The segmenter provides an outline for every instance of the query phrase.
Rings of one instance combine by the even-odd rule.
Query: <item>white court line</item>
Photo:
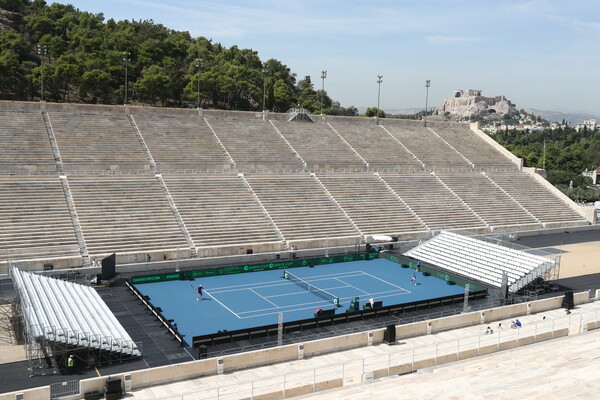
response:
[[[352,285],[348,284],[348,283],[343,281],[339,279],[335,279],[347,285],[347,287],[351,287],[358,291],[363,292],[365,294],[369,294],[369,293]]]
[[[333,274],[321,275],[314,277],[304,278],[300,278],[308,282],[317,281],[328,279],[331,277],[343,277],[341,278],[360,276],[365,274],[361,271],[353,271],[340,274]],[[210,289],[215,293],[221,293],[238,290],[237,288],[241,288],[246,289],[249,284],[247,283],[245,284],[216,287]],[[289,281],[279,282],[281,281],[267,281],[265,282],[255,282],[259,285],[252,285],[252,287],[256,288],[273,287],[283,285]]]
[[[268,302],[272,304],[277,308],[279,308],[280,307],[276,304],[272,302],[265,297],[256,292],[253,288],[248,288],[248,290],[255,294],[257,296],[261,298],[262,298]]]
[[[277,297],[281,297],[291,295],[306,293],[313,293],[310,291],[304,290],[300,292],[287,293],[279,294],[268,296],[266,297],[270,298]],[[333,288],[322,289],[326,291],[332,290],[341,289],[348,287],[350,285],[345,285],[347,286],[331,287]],[[289,283],[292,284],[294,283]]]
[[[234,315],[239,319],[241,319],[241,318],[238,314],[234,312],[215,297],[208,292],[209,291],[204,290],[204,293],[208,294],[213,300],[217,302],[226,309]]]
[[[400,289],[408,291],[409,293],[413,293],[408,290],[404,288],[393,284],[385,280],[372,275],[366,272],[364,272],[364,274],[369,276],[375,279],[379,280],[392,286]]]
[[[215,288],[216,293],[224,293],[245,290],[249,290],[259,297],[274,305],[276,308],[262,309],[235,313],[221,302],[211,295],[215,300],[239,319],[243,319],[266,315],[272,315],[286,308],[302,305],[315,304],[308,307],[294,308],[284,312],[292,312],[298,310],[310,309],[316,305],[321,304],[320,302],[303,303],[298,305],[292,305],[281,307],[269,300],[270,298],[294,295],[311,292],[306,291],[280,294],[279,295],[263,296],[257,293],[254,289],[294,284],[293,282],[286,281],[282,282],[276,281],[271,281],[262,283],[258,282],[259,286],[248,287],[248,284],[242,285],[235,285]],[[327,291],[351,287],[365,294],[369,293],[345,282],[340,279],[361,276],[368,276],[399,289],[399,294],[394,291],[386,291],[369,294],[380,299],[399,295],[411,294],[411,291],[368,273],[361,270],[362,271],[350,271],[346,273],[336,274],[319,275],[314,277],[303,277],[302,279],[310,283],[325,280],[334,279],[346,285],[338,287],[326,288]],[[268,310],[280,310],[262,314],[257,314],[246,317],[240,315],[256,312],[266,311]],[[356,296],[340,298],[340,300],[350,300]],[[382,295],[385,293],[395,293],[387,295]]]
[[[251,283],[247,283],[242,285],[237,285],[224,287],[212,288],[214,292],[215,290],[219,293],[222,293],[234,291],[246,289],[250,285],[255,288],[275,287],[286,284],[287,281],[279,282],[281,281],[273,281],[271,282],[256,282],[256,286]]]
[[[272,315],[276,314],[280,312],[292,312],[304,310],[311,309],[321,304],[320,302],[314,302],[310,303],[304,303],[296,305],[292,305],[281,307],[276,311],[273,309],[264,309],[242,312],[238,314],[249,314],[254,312],[258,312],[274,310],[275,311],[261,313],[262,314],[254,314],[247,316],[241,316],[240,319],[245,319],[257,317],[261,316]],[[386,295],[383,296],[378,293],[373,294],[374,298],[381,299],[389,297],[394,297],[399,295],[403,295],[410,294],[405,291],[399,291],[399,293]],[[340,298],[340,301],[345,300],[349,302],[352,299],[357,296],[353,296],[347,297]],[[310,305],[308,304],[312,304],[311,306],[288,309],[284,308]],[[389,293],[388,291],[383,293]]]
[[[252,318],[261,316],[278,314],[280,312],[292,312],[304,310],[313,309],[316,307],[321,305],[323,303],[317,302],[312,303],[302,303],[301,306],[312,304],[312,305],[305,307],[295,308],[287,310],[283,310],[283,308],[269,312],[264,313],[260,314],[256,314],[245,316],[239,317],[242,319]],[[260,309],[262,310],[249,311],[244,313],[268,311],[273,309]],[[290,307],[296,306],[297,307],[298,305],[285,306]]]

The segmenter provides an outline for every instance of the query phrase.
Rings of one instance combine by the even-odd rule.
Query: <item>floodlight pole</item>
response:
[[[543,147],[543,168],[541,169],[545,170],[546,153],[546,141],[544,138]]]
[[[327,76],[327,72],[326,70],[322,70],[321,73],[322,83],[321,102],[321,115],[323,115],[323,109],[324,103],[323,105],[324,99],[324,83],[325,79]]]
[[[430,85],[431,80],[426,80],[425,86],[426,88],[426,103],[424,119],[424,127],[427,127],[427,120],[426,120],[428,112],[428,92]]]
[[[262,70],[263,76],[263,103],[262,105],[263,117],[266,109],[266,80],[269,69],[265,66]]]
[[[197,89],[197,108],[200,108],[200,72],[202,65],[202,60],[199,58],[197,58],[196,61],[196,66],[198,70]]]
[[[40,101],[44,101],[44,71],[43,66],[44,56],[48,56],[47,47],[44,45],[40,45],[38,44],[37,50],[40,57],[41,63],[41,72],[40,70],[41,78],[40,82],[41,84]]]
[[[128,64],[130,61],[130,53],[128,52],[123,52],[123,60],[125,64],[125,86],[124,101],[124,105],[128,105]]]
[[[379,75],[377,76],[378,90],[378,98],[377,102],[376,119],[376,125],[380,124],[379,123],[379,116],[380,98],[380,88],[382,81],[383,75]]]

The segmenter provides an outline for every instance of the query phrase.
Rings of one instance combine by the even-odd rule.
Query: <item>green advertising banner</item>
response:
[[[378,258],[379,253],[361,253],[359,254],[351,254],[296,260],[273,262],[262,264],[236,266],[218,267],[207,269],[176,272],[139,276],[135,276],[131,278],[131,283],[136,284],[150,283],[174,280],[191,280],[197,278],[252,272],[256,272],[277,269],[285,269],[310,266],[362,260],[369,260]]]

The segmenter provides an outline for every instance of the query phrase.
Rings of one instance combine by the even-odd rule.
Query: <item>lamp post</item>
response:
[[[430,80],[426,80],[425,86],[426,88],[426,105],[424,119],[424,127],[428,126],[427,125],[426,116],[427,118],[428,106],[428,90],[430,86]]]
[[[130,53],[128,52],[124,52],[122,53],[123,57],[123,61],[125,65],[125,84],[124,101],[124,105],[128,104],[128,64],[130,61]]]
[[[324,81],[327,76],[327,72],[326,70],[322,70],[321,72],[322,84],[321,103],[321,115],[323,115],[323,109],[324,103],[323,105],[324,99]]]
[[[40,101],[44,101],[44,72],[43,65],[44,57],[48,55],[47,48],[45,45],[39,45],[38,43],[37,51],[41,61],[41,72],[40,70],[41,77],[40,82],[41,84]]]
[[[266,108],[266,80],[268,72],[269,71],[267,67],[266,66],[262,68],[263,78],[263,102],[262,107],[263,115],[264,115]]]
[[[377,76],[378,90],[378,98],[377,102],[376,119],[376,123],[378,126],[379,120],[379,116],[380,98],[380,88],[382,81],[383,75],[379,75]]]
[[[197,88],[197,108],[200,108],[200,72],[202,65],[202,60],[199,58],[197,58],[196,61],[196,66],[198,71]]]

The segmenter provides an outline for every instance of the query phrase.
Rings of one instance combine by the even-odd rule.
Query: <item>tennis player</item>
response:
[[[197,294],[198,292],[197,299],[195,300],[199,301],[202,297],[203,293],[202,294],[203,288],[203,287],[200,283],[197,288]]]

